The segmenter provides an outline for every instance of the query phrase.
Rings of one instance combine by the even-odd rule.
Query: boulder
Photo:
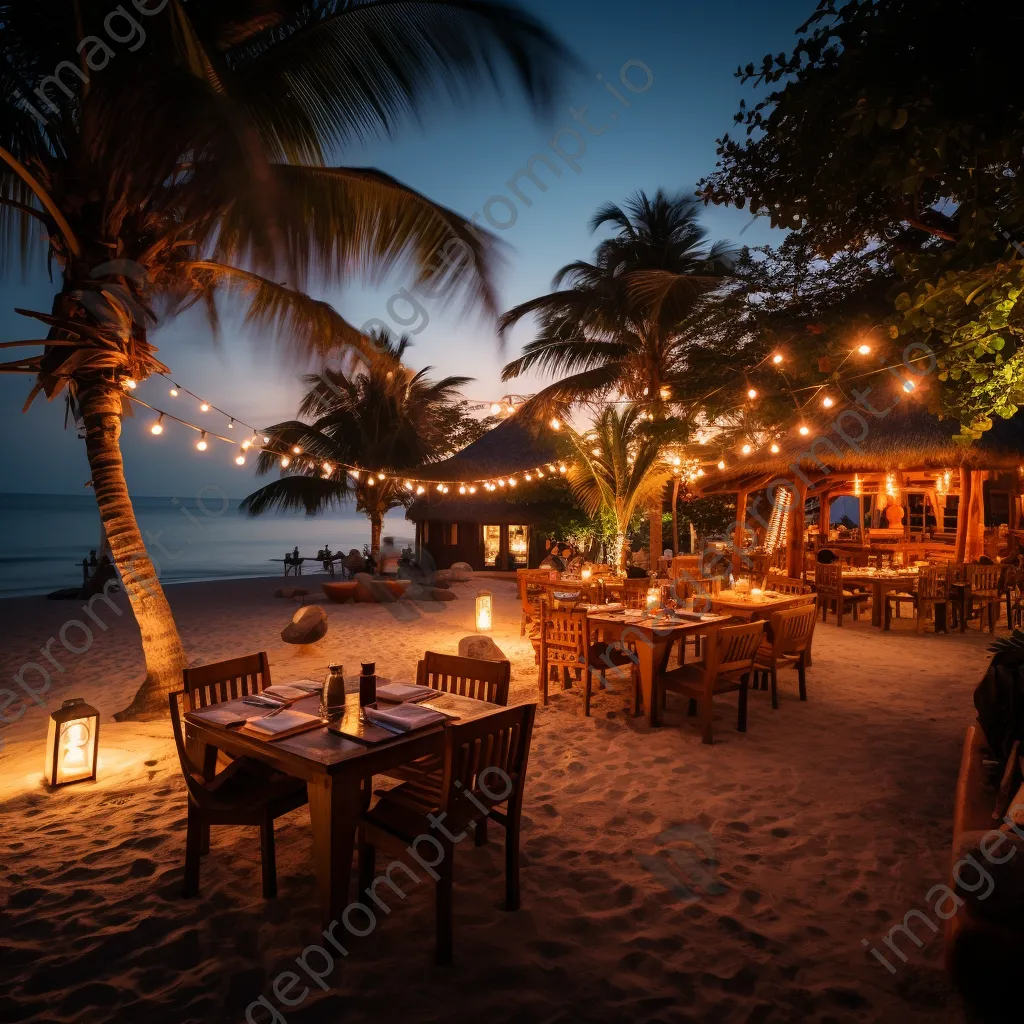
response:
[[[276,598],[290,599],[297,597],[303,597],[309,595],[310,591],[308,589],[296,587],[283,587],[276,590],[274,596]]]
[[[327,615],[323,608],[317,605],[309,605],[301,608],[296,612],[291,621],[281,633],[281,639],[287,643],[297,645],[311,644],[321,640],[327,633]]]
[[[498,662],[510,660],[507,657],[490,637],[479,635],[471,635],[463,638],[459,641],[458,654],[462,657]]]
[[[326,595],[332,602],[339,603],[344,603],[356,600],[357,583],[353,582],[336,582],[321,584]]]
[[[437,588],[435,587],[432,592],[435,600],[446,602],[457,600],[458,596],[450,590]]]
[[[438,601],[445,602],[457,600],[457,595],[448,590],[441,589],[412,582],[408,587],[405,593],[406,597],[414,601]]]
[[[462,561],[453,563],[450,571],[472,575],[473,571],[472,567],[469,563]]]

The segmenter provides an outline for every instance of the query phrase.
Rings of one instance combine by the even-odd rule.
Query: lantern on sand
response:
[[[44,769],[44,782],[53,787],[88,780],[96,780],[99,727],[99,712],[80,698],[63,701],[62,707],[50,715]]]
[[[491,592],[481,589],[476,598],[475,608],[476,628],[477,632],[490,632],[492,628],[493,614],[493,596]]]

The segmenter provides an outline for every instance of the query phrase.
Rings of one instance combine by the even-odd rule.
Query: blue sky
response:
[[[394,139],[338,154],[338,163],[378,167],[466,216],[481,212],[492,195],[508,196],[518,219],[501,236],[511,248],[500,284],[504,309],[546,291],[553,273],[570,260],[589,257],[595,244],[586,224],[600,203],[623,200],[638,189],[688,190],[715,165],[715,139],[730,129],[744,87],[732,76],[737,66],[792,47],[795,28],[814,10],[814,0],[687,2],[679,0],[637,0],[627,5],[599,0],[526,0],[525,6],[547,21],[578,54],[586,70],[570,78],[553,114],[542,119],[530,115],[512,94],[500,100],[482,92],[477,102],[461,110],[440,99],[421,125],[411,125]],[[229,324],[217,346],[199,317],[187,316],[161,326],[153,338],[179,383],[250,423],[264,425],[293,415],[300,390],[298,368],[263,338]],[[20,411],[29,387],[28,378],[0,376],[0,426],[6,436],[0,491],[80,494],[89,474],[82,442],[63,426],[63,405],[39,399],[25,416]],[[424,300],[425,316],[399,301],[391,308],[420,329],[408,361],[415,367],[434,366],[438,375],[455,373],[478,378],[467,390],[469,397],[491,400],[510,390],[529,392],[537,381],[501,385],[500,368],[532,337],[530,323],[520,324],[500,353],[492,325]],[[238,468],[228,445],[213,444],[203,456],[194,450],[195,434],[172,425],[157,439],[148,434],[148,415],[126,420],[123,441],[127,478],[133,495],[186,495],[211,482],[241,498],[257,485],[250,466]],[[527,181],[523,186],[533,205],[516,201],[507,183],[537,152],[552,156],[550,142],[562,128],[580,128],[569,111],[585,106],[590,125],[607,128],[601,136],[588,135],[578,174],[559,160],[560,178],[539,167],[550,188],[541,194]],[[33,336],[31,322],[13,313],[14,306],[49,311],[53,288],[42,265],[26,279],[0,282],[0,334],[6,340]],[[409,283],[396,278],[372,289],[357,281],[343,291],[321,294],[357,325],[376,317],[402,329],[388,313],[389,299]],[[754,245],[772,240],[771,230],[742,211],[711,208],[704,220],[713,237]],[[207,422],[191,398],[169,399],[167,385],[160,378],[141,384],[137,393],[152,404]],[[619,82],[620,69],[629,62],[642,62],[654,76],[647,92],[629,93]],[[636,87],[647,85],[646,72],[636,63],[627,71]],[[600,74],[632,104],[628,109],[596,78]],[[490,210],[499,219],[513,215],[500,200]],[[559,141],[570,154],[575,140],[563,131]],[[226,433],[224,419],[213,417],[210,427]]]

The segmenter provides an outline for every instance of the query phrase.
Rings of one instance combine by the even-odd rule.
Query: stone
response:
[[[507,657],[490,637],[479,635],[471,635],[463,638],[459,641],[458,654],[462,657],[498,662],[510,660]]]
[[[433,588],[433,598],[439,601],[446,602],[453,601],[458,599],[458,595],[449,590],[437,588]]]
[[[308,605],[301,608],[296,612],[288,626],[281,633],[281,639],[286,643],[298,645],[312,644],[320,640],[326,635],[328,622],[326,613],[323,608],[317,605]]]
[[[274,596],[276,598],[288,599],[307,596],[310,592],[308,589],[296,587],[284,587],[276,590]]]
[[[471,576],[473,572],[472,566],[469,563],[462,561],[454,563],[451,567],[451,571],[461,573],[467,574]]]
[[[416,583],[411,583],[405,592],[405,596],[414,601],[436,601],[445,602],[457,600],[457,595],[448,590],[441,589]]]

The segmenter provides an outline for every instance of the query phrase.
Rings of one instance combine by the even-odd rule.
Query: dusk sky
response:
[[[795,28],[812,12],[815,0],[781,0],[773,4],[739,0],[702,4],[672,0],[637,0],[627,5],[599,0],[529,0],[524,5],[546,20],[575,51],[588,71],[571,77],[553,115],[538,120],[510,93],[501,100],[485,93],[468,109],[457,109],[441,97],[422,125],[410,124],[397,138],[337,154],[337,163],[377,167],[467,216],[481,212],[490,197],[504,194],[515,205],[517,221],[501,235],[511,248],[500,284],[504,309],[546,291],[553,273],[570,260],[590,257],[595,241],[586,224],[600,203],[622,201],[637,189],[687,191],[715,165],[715,139],[730,129],[743,89],[733,75],[737,65],[792,48]],[[162,325],[154,336],[160,355],[182,385],[250,423],[264,425],[293,416],[300,391],[298,368],[263,338],[227,323],[219,347],[200,318],[190,315]],[[6,439],[0,488],[7,492],[80,493],[90,476],[82,441],[64,426],[64,405],[39,399],[25,416],[20,411],[32,381],[26,376],[0,376],[0,419]],[[158,439],[147,431],[153,415],[144,413],[125,422],[123,441],[128,483],[134,495],[190,495],[209,482],[240,498],[256,487],[251,465],[235,467],[235,449],[215,442],[203,456],[194,450],[196,435],[172,423]],[[420,329],[408,360],[413,367],[434,366],[438,375],[454,373],[476,377],[467,397],[491,401],[508,392],[529,393],[538,383],[527,378],[502,386],[499,369],[532,337],[532,323],[524,323],[510,336],[505,354],[499,352],[493,326],[424,300],[428,323],[420,313],[407,330]],[[591,126],[608,125],[601,136],[588,135],[578,174],[562,163],[560,179],[539,168],[550,185],[545,194],[524,183],[532,206],[514,200],[507,183],[534,153],[552,154],[549,143],[561,128],[578,127],[568,109],[587,106]],[[37,336],[32,322],[13,313],[14,306],[49,312],[52,292],[44,261],[24,282],[10,277],[0,284],[0,335],[6,340]],[[396,277],[373,290],[354,280],[346,291],[321,294],[357,326],[375,317],[403,330],[388,313],[389,298],[409,283]],[[713,237],[750,245],[765,244],[774,233],[743,211],[710,208],[704,220]],[[165,381],[155,377],[137,390],[144,400],[225,434],[225,418],[202,413],[189,397],[170,398]],[[646,93],[626,93],[619,81],[620,69],[632,61],[631,80],[642,88],[647,64],[655,79]],[[599,73],[633,104],[627,109],[607,91]],[[408,304],[391,304],[399,317],[413,317]],[[497,217],[512,216],[500,203],[491,207]],[[564,147],[571,152],[574,140],[563,132]]]

